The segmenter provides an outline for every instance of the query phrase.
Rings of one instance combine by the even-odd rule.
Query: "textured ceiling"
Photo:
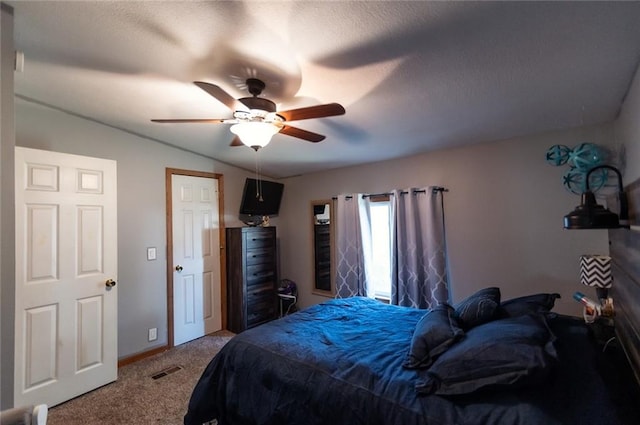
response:
[[[16,74],[16,93],[18,97],[41,103],[247,169],[253,169],[256,155],[250,148],[228,146],[233,137],[227,125],[197,124],[153,124],[151,118],[230,118],[231,111],[191,83],[197,79],[217,84],[236,98],[249,95],[239,87],[248,76],[262,78],[268,86],[263,95],[278,103],[278,110],[334,102],[344,105],[346,115],[291,123],[297,127],[328,136],[317,145],[279,134],[259,153],[264,175],[283,177],[446,148],[610,121],[617,115],[640,59],[640,2],[211,2],[59,2],[31,2],[5,1],[15,9],[15,47],[26,55],[24,71]]]

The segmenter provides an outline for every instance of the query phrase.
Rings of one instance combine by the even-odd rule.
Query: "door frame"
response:
[[[168,348],[174,347],[174,315],[173,276],[174,269],[173,252],[173,219],[172,202],[173,198],[172,179],[172,175],[180,175],[194,177],[201,177],[215,179],[218,181],[218,202],[220,253],[220,276],[221,280],[220,293],[222,329],[226,329],[227,325],[227,316],[226,307],[227,303],[226,278],[226,246],[224,216],[224,182],[223,175],[219,173],[214,173],[172,168],[166,168],[165,178],[166,196],[166,214],[167,268],[166,272],[167,280],[167,342]]]

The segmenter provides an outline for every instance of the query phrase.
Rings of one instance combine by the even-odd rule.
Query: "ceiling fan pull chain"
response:
[[[262,187],[261,174],[259,156],[259,150],[256,149],[255,151],[256,157],[255,155],[255,159],[256,181],[257,181],[256,188],[256,198],[261,202],[263,201],[262,192]]]

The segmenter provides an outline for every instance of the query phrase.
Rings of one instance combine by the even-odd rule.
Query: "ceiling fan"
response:
[[[276,111],[276,106],[273,101],[259,96],[265,88],[265,82],[255,78],[250,78],[245,81],[249,92],[253,96],[238,99],[234,98],[218,86],[207,82],[196,81],[193,83],[233,111],[233,118],[227,119],[152,119],[151,122],[162,123],[200,123],[233,124],[230,130],[236,135],[231,143],[231,146],[249,146],[256,150],[267,145],[274,134],[279,133],[315,143],[324,140],[326,136],[288,125],[288,121],[293,121],[341,115],[345,113],[344,107],[337,103],[332,103],[282,111]]]

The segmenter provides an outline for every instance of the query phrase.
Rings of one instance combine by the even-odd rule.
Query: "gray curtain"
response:
[[[425,309],[435,307],[439,302],[449,302],[449,290],[447,278],[446,254],[442,192],[431,187],[417,189],[413,188],[393,191],[391,212],[395,224],[392,231],[392,287],[391,304]]]
[[[365,267],[363,241],[361,229],[361,220],[359,204],[362,197],[359,193],[351,195],[341,195],[337,197],[336,206],[336,256],[335,282],[337,298],[345,298],[355,296],[368,296],[370,291],[368,291],[367,275]]]

